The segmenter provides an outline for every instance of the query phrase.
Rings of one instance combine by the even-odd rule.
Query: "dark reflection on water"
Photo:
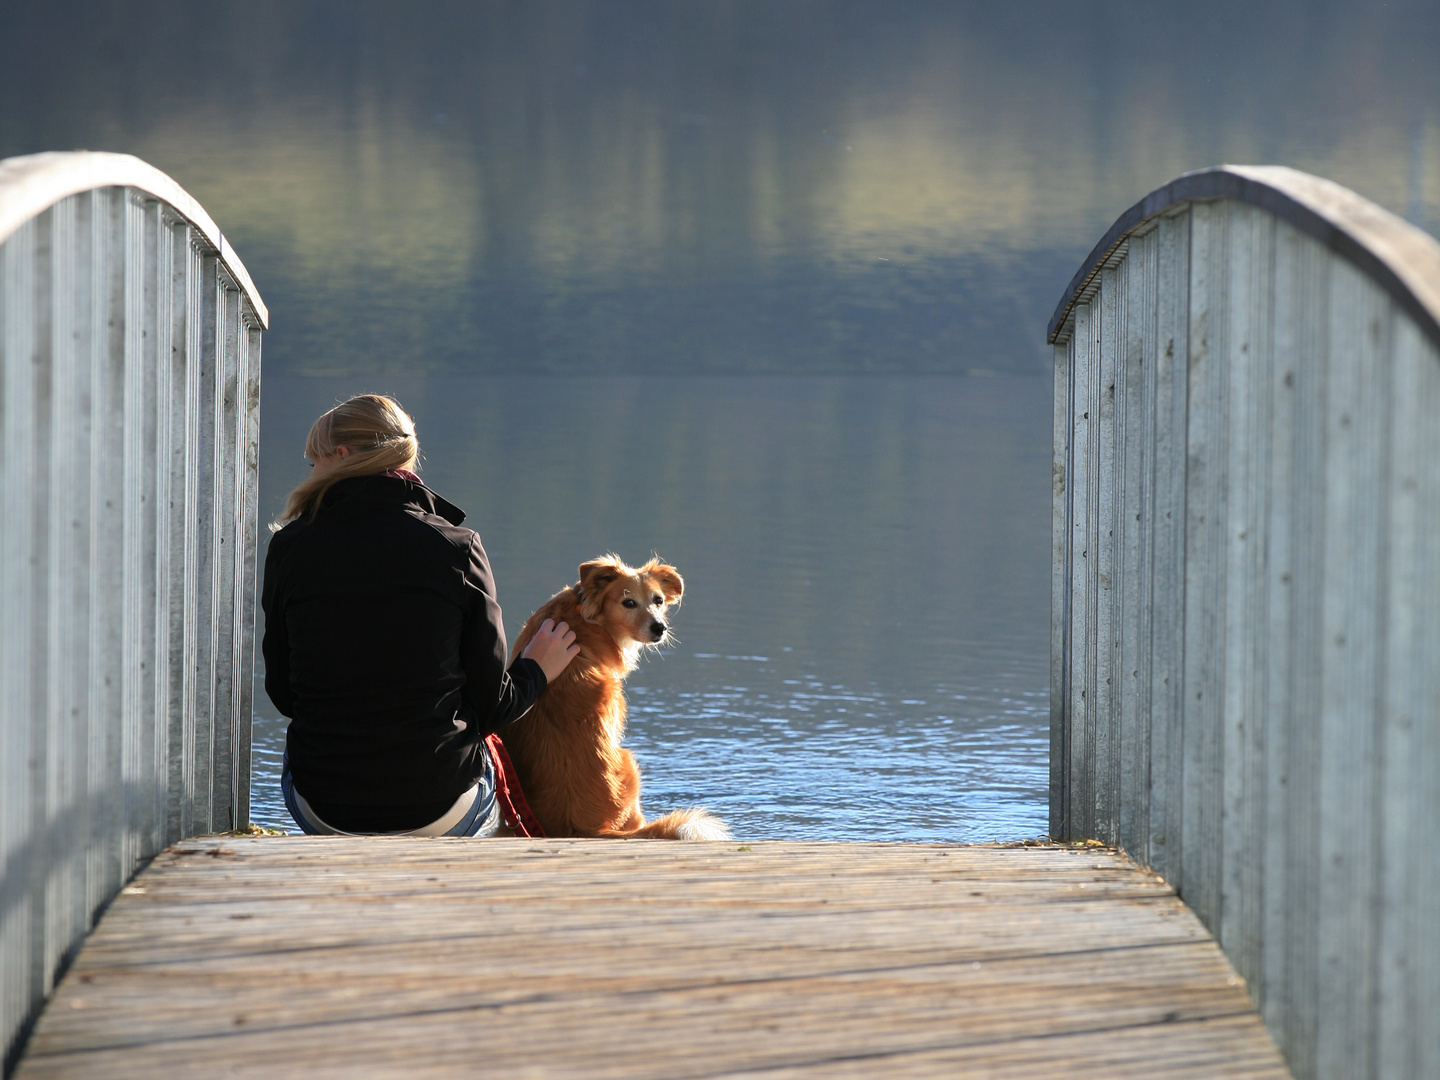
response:
[[[688,590],[675,620],[680,645],[644,664],[631,680],[631,745],[641,757],[652,809],[702,802],[723,812],[743,835],[978,839],[1035,835],[1045,830],[1048,675],[1048,383],[1041,379],[940,377],[631,377],[564,379],[447,376],[383,381],[418,417],[428,483],[467,509],[491,556],[510,634],[546,596],[573,580],[580,561],[612,549],[634,562],[656,551],[682,570]],[[281,377],[269,381],[271,445],[262,467],[266,509],[272,514],[304,468],[299,452],[308,424],[337,396],[362,388],[353,380]],[[255,818],[283,824],[274,779],[284,726],[263,701],[256,724]]]
[[[1181,172],[1225,161],[1289,164],[1331,177],[1425,226],[1440,221],[1440,9],[1431,0],[1349,5],[1296,0],[874,3],[808,2],[359,2],[283,0],[207,6],[162,0],[12,1],[0,7],[0,156],[77,147],[134,152],[172,175],[204,204],[242,255],[273,315],[264,343],[262,502],[272,514],[298,476],[305,427],[340,395],[390,388],[419,416],[434,485],[469,508],[493,555],[511,628],[587,557],[609,549],[638,560],[656,548],[682,568],[691,589],[679,619],[682,645],[635,675],[633,743],[646,763],[650,806],[705,801],[750,835],[993,838],[1044,829],[1049,479],[1045,323],[1070,273],[1121,209]],[[279,820],[273,782],[281,730],[263,699],[257,727],[257,818]]]
[[[168,2],[9,2],[0,15],[0,155],[78,146],[134,151],[177,177],[231,236],[276,317],[266,348],[269,370],[341,372],[451,369],[520,372],[964,372],[973,368],[1039,370],[1045,321],[1076,264],[1121,209],[1181,172],[1229,160],[1289,164],[1325,174],[1418,221],[1440,221],[1440,10],[1431,0],[1352,5],[1293,0],[876,3],[780,2],[347,3],[306,0],[201,6]]]

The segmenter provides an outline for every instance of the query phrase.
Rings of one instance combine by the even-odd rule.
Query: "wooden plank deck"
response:
[[[696,844],[644,841],[426,840],[212,837],[180,843],[157,858],[117,899],[84,946],[40,1020],[15,1074],[17,1078],[253,1075],[579,1077],[1167,1077],[1289,1077],[1239,978],[1202,926],[1161,879],[1113,852],[1067,848],[775,842]]]

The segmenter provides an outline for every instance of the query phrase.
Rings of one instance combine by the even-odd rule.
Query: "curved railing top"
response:
[[[1415,321],[1431,340],[1440,347],[1440,242],[1422,230],[1335,182],[1286,167],[1226,165],[1185,174],[1150,193],[1123,213],[1094,248],[1070,282],[1048,326],[1047,341],[1054,344],[1079,297],[1122,242],[1148,220],[1181,203],[1211,199],[1231,199],[1263,208],[1352,262],[1383,288]]]
[[[101,152],[78,151],[43,153],[0,160],[0,243],[4,242],[20,225],[68,196],[100,187],[131,187],[145,192],[170,206],[203,234],[248,300],[263,329],[268,329],[268,311],[241,260],[205,209],[169,176],[132,155]]]

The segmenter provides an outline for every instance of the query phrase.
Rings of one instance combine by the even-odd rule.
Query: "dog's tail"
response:
[[[602,832],[603,836],[626,838],[657,838],[693,841],[723,841],[731,839],[730,831],[723,821],[702,808],[692,808],[665,814],[634,830],[615,830]]]

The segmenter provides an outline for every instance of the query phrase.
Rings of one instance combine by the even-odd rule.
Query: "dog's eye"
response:
[[[623,606],[627,608],[634,608],[638,606],[637,602],[635,599],[627,597],[622,602]]]
[[[663,604],[663,597],[659,595],[655,595],[652,600],[652,604],[655,606],[659,606]]]

